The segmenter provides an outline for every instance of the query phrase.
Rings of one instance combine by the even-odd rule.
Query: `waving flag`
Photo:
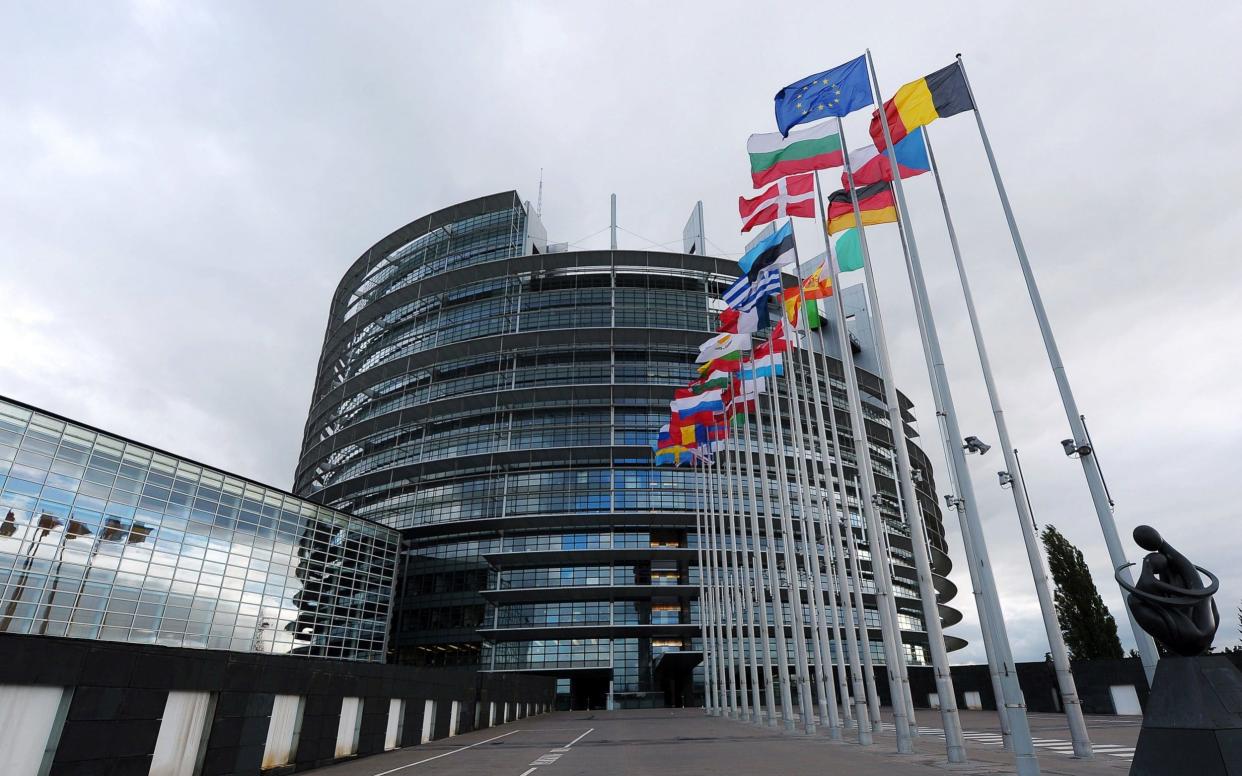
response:
[[[771,235],[758,241],[737,263],[754,284],[761,271],[770,267],[783,267],[797,260],[796,248],[791,221],[787,221]]]
[[[756,197],[749,199],[739,196],[739,214],[744,221],[741,231],[745,233],[756,227],[787,217],[815,217],[814,183],[813,176],[809,173],[778,180]]]
[[[956,61],[948,66],[899,88],[891,99],[884,103],[884,111],[893,143],[898,143],[916,128],[930,123],[936,119],[975,109],[960,63]],[[886,147],[878,109],[872,115],[870,133],[877,148],[882,149]]]
[[[843,273],[862,269],[864,260],[862,252],[859,231],[856,227],[844,230],[837,240],[834,247],[839,272]]]
[[[728,333],[722,333],[708,340],[700,345],[696,363],[702,363],[726,356],[734,352],[753,349],[750,334],[741,335]]]
[[[787,137],[792,126],[833,116],[842,117],[855,110],[874,104],[864,55],[831,69],[803,78],[781,89],[774,98],[776,122],[781,134]]]
[[[854,185],[862,187],[873,183],[893,180],[891,165],[887,153],[871,144],[851,151],[847,170],[853,172]],[[901,140],[895,142],[894,149],[902,179],[919,175],[930,171],[931,167],[923,137],[921,126]],[[848,171],[841,174],[842,189],[848,190],[850,187]]]
[[[829,169],[842,166],[843,158],[841,138],[833,122],[824,122],[784,136],[779,133],[751,134],[747,143],[753,187],[757,189],[780,178],[821,169]]]
[[[891,183],[881,182],[856,189],[861,219],[864,226],[896,222],[896,212]],[[831,235],[849,228],[856,226],[850,191],[838,190],[830,195],[827,205],[827,232]]]
[[[779,268],[770,268],[760,272],[758,277],[752,284],[752,279],[746,275],[739,277],[726,291],[722,300],[731,308],[741,311],[748,311],[765,305],[767,298],[782,288]],[[765,311],[760,315],[766,315]]]
[[[779,354],[770,354],[746,363],[740,373],[742,379],[751,380],[761,378],[779,376],[783,375],[783,357]]]

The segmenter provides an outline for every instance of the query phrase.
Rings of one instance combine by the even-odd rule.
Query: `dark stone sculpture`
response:
[[[1182,657],[1167,656],[1158,662],[1129,776],[1242,776],[1242,673],[1224,656],[1204,654],[1210,647],[1220,621],[1213,597],[1220,583],[1212,573],[1195,565],[1165,541],[1153,527],[1140,526],[1134,530],[1135,541],[1147,551],[1138,581],[1132,585],[1120,579],[1122,567],[1117,570],[1117,581],[1129,592],[1128,605],[1139,625],[1168,650]],[[1201,574],[1211,581],[1205,586]]]
[[[1164,540],[1156,529],[1143,525],[1136,528],[1133,533],[1136,544],[1150,552],[1143,560],[1139,580],[1133,586],[1122,580],[1119,568],[1116,577],[1120,585],[1130,592],[1128,605],[1139,625],[1171,652],[1188,657],[1200,655],[1208,650],[1219,625],[1219,613],[1212,598],[1219,588],[1219,581],[1211,572],[1196,566]],[[1200,573],[1211,579],[1210,587],[1203,584]]]

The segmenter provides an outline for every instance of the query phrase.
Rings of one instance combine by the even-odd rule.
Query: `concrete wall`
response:
[[[259,774],[275,695],[300,695],[304,710],[293,763],[265,773],[290,773],[336,762],[335,745],[343,697],[363,698],[356,757],[383,751],[390,700],[398,697],[406,701],[401,740],[402,748],[419,743],[425,700],[437,701],[432,739],[447,737],[453,700],[460,703],[459,733],[474,729],[475,703],[485,703],[479,726],[487,727],[486,703],[528,703],[551,706],[555,697],[555,681],[544,677],[480,674],[470,669],[440,669],[151,646],[34,636],[0,634],[0,685],[51,685],[69,688],[67,712],[57,740],[53,732],[54,751],[50,776],[147,776],[170,689],[212,693],[213,705],[202,758],[202,776],[254,776]]]
[[[1119,685],[1134,685],[1140,704],[1145,707],[1149,690],[1139,658],[1074,661],[1071,666],[1084,714],[1115,714],[1110,688]],[[1035,712],[1061,712],[1056,679],[1051,663],[1041,661],[1016,664],[1019,681],[1028,709]],[[986,665],[951,666],[958,707],[965,708],[965,692],[978,691],[985,709],[996,710],[996,703]],[[916,708],[928,708],[928,695],[936,691],[931,667],[910,667],[911,691]],[[886,704],[888,696],[887,682],[882,668],[877,668],[877,689]],[[1226,656],[1242,669],[1242,653],[1231,653]]]

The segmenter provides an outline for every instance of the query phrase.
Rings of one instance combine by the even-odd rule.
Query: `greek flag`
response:
[[[753,309],[761,303],[766,303],[768,297],[781,290],[782,286],[779,268],[773,267],[760,273],[753,285],[748,276],[743,275],[736,280],[724,294],[723,299],[728,306],[741,311],[748,311]]]

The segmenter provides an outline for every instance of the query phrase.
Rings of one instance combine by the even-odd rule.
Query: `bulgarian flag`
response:
[[[835,128],[835,122],[821,122],[804,130],[790,132],[787,138],[778,133],[752,134],[747,143],[753,187],[757,189],[786,176],[842,166],[844,162],[841,139]]]
[[[808,173],[780,179],[757,196],[751,199],[739,197],[739,214],[744,221],[741,231],[745,233],[758,226],[770,223],[780,218],[791,217],[814,217],[815,211],[813,174]]]

